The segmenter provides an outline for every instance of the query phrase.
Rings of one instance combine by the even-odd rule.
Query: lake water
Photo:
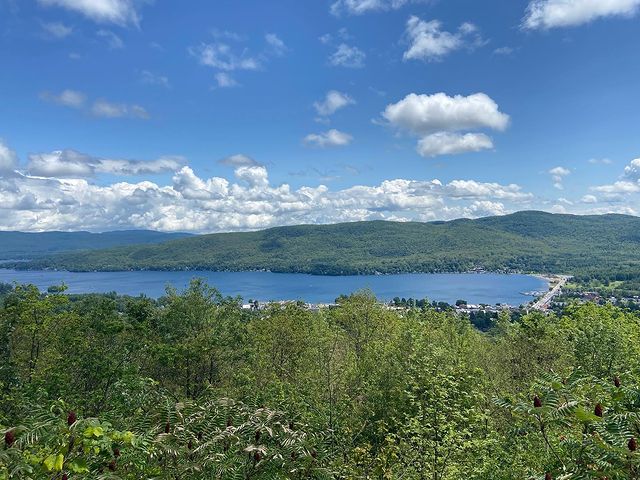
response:
[[[524,293],[548,290],[548,283],[541,278],[524,275],[488,274],[410,274],[358,276],[322,276],[260,272],[196,272],[192,271],[162,272],[151,271],[78,273],[59,271],[24,271],[0,270],[0,282],[32,283],[42,289],[54,285],[67,284],[69,293],[115,292],[135,296],[142,294],[157,298],[163,294],[168,284],[182,290],[193,277],[202,278],[210,285],[220,290],[224,295],[241,296],[246,300],[255,299],[262,301],[279,300],[302,300],[313,303],[331,303],[341,294],[348,294],[361,289],[370,289],[380,300],[389,300],[395,297],[436,300],[452,303],[459,299],[474,303],[521,305],[528,302],[533,297]]]

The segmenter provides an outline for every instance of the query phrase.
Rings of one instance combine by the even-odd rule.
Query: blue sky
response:
[[[422,221],[501,214],[527,209],[574,213],[640,213],[640,99],[639,0],[447,0],[276,0],[272,1],[0,0],[0,228],[26,230],[103,230],[131,228],[209,232],[263,228],[277,225],[378,219]]]

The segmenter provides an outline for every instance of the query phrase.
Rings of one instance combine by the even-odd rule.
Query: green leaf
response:
[[[61,471],[63,467],[64,463],[64,456],[65,455],[61,454],[56,455],[52,454],[45,458],[43,464],[47,471]]]
[[[56,458],[55,464],[54,467],[56,471],[61,471],[63,467],[64,463],[64,455],[62,454],[58,454]]]
[[[69,466],[70,470],[75,473],[85,473],[89,472],[89,470],[85,459],[77,459],[72,462]]]
[[[56,456],[52,454],[45,458],[46,459],[42,462],[47,471],[52,471],[54,468],[56,461]]]

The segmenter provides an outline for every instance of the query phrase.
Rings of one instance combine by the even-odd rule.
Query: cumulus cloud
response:
[[[329,64],[333,66],[337,66],[349,68],[363,68],[365,65],[366,54],[357,47],[348,45],[344,43],[339,45],[334,53],[329,56]]]
[[[350,144],[353,140],[353,136],[335,129],[331,129],[322,133],[320,133],[307,135],[304,139],[304,143],[309,146],[313,146],[321,148],[345,146]]]
[[[439,132],[425,136],[419,140],[417,150],[420,155],[426,157],[433,157],[441,155],[449,155],[480,151],[493,148],[493,143],[490,137],[481,133],[473,133],[461,134],[449,132]]]
[[[586,194],[588,195],[584,195],[581,199],[581,202],[587,204],[594,204],[598,202],[598,200],[596,196],[590,194]]]
[[[75,90],[67,89],[57,94],[47,92],[41,93],[41,98],[48,101],[61,105],[73,108],[81,108],[84,106],[86,99],[86,95],[83,93]]]
[[[357,185],[341,190],[331,190],[326,186],[292,188],[286,184],[275,186],[270,184],[267,168],[257,165],[241,165],[235,167],[233,180],[220,177],[201,178],[188,166],[178,166],[168,186],[148,181],[134,183],[120,182],[107,185],[96,185],[86,178],[57,178],[44,175],[16,175],[0,178],[0,227],[22,230],[105,230],[117,228],[144,228],[168,231],[214,232],[265,228],[280,225],[383,219],[427,220],[501,214],[527,207],[533,197],[517,186],[457,179],[445,185],[438,180],[424,181],[405,179],[386,180],[377,185]],[[81,154],[66,156],[80,166],[93,163]]]
[[[315,102],[313,105],[319,115],[324,117],[332,115],[338,110],[350,105],[356,104],[355,102],[349,95],[331,89],[326,95],[323,101]]]
[[[602,194],[609,200],[619,201],[625,197],[633,194],[640,193],[640,158],[633,160],[625,167],[623,175],[620,177],[621,179],[613,183],[591,187],[591,190]]]
[[[18,161],[16,153],[12,150],[0,139],[0,175],[4,173],[11,172],[17,167]]]
[[[155,174],[166,172],[173,172],[184,164],[185,160],[181,157],[163,157],[150,161],[99,158],[68,149],[49,153],[30,154],[26,170],[30,175],[46,177],[75,178],[91,177],[99,173],[117,175],[132,175]]]
[[[414,60],[433,61],[440,60],[451,52],[464,48],[474,48],[485,43],[474,24],[464,23],[454,32],[443,31],[441,22],[437,20],[424,21],[415,16],[411,16],[407,22],[405,34],[409,42],[409,47],[403,56],[404,60]]]
[[[421,3],[429,3],[429,0],[337,0],[330,6],[330,12],[334,15],[339,16],[344,13],[352,15],[359,15],[375,11],[396,10],[408,4]]]
[[[123,26],[129,24],[138,24],[140,19],[137,9],[138,4],[143,3],[138,0],[38,0],[41,5],[62,7],[81,14],[97,22],[104,23],[113,23]]]
[[[392,124],[418,134],[424,134],[439,131],[456,131],[481,128],[488,128],[498,130],[505,130],[509,123],[509,116],[499,111],[497,103],[487,95],[482,92],[467,96],[456,95],[452,97],[442,93],[438,93],[431,95],[411,93],[397,103],[388,105],[383,113],[383,117]]]
[[[563,183],[563,178],[571,174],[571,170],[561,166],[557,166],[549,170],[548,172],[551,176],[554,183],[554,188],[561,190],[564,188]]]
[[[109,118],[128,118],[147,119],[151,117],[144,107],[134,104],[114,103],[103,100],[97,100],[93,105],[91,109],[92,114],[98,117]]]
[[[624,174],[626,178],[631,180],[640,181],[640,158],[631,161],[629,165],[625,167]]]
[[[390,125],[409,132],[422,138],[418,144],[418,152],[424,156],[430,156],[471,152],[493,148],[493,142],[487,135],[479,133],[457,133],[471,130],[488,129],[503,131],[508,127],[510,119],[508,115],[500,111],[496,102],[484,93],[479,93],[468,96],[457,95],[452,97],[442,93],[430,95],[412,93],[397,103],[388,105],[382,115]]]
[[[582,25],[601,18],[617,16],[630,17],[635,15],[640,8],[640,0],[533,0],[529,3],[523,23],[523,27],[527,29],[548,29],[560,27],[568,27]]]

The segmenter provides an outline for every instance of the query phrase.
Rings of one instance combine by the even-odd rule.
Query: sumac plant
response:
[[[332,478],[325,466],[322,437],[307,432],[305,425],[298,425],[281,412],[264,407],[252,408],[241,402],[223,398],[196,402],[190,401],[175,403],[170,401],[145,417],[144,421],[134,429],[137,437],[144,440],[151,467],[146,474],[154,478],[181,479],[216,479],[239,478],[243,479],[274,478],[290,479]]]
[[[117,431],[105,420],[86,418],[65,409],[62,403],[55,404],[51,409],[32,416],[28,424],[0,429],[4,434],[4,444],[0,452],[0,480],[81,479],[228,479],[232,478],[251,479],[296,479],[333,478],[326,468],[322,437],[307,433],[305,426],[289,419],[281,412],[264,407],[256,408],[229,399],[177,402],[168,399],[148,411],[140,411],[134,420],[122,419],[132,430]]]
[[[519,438],[530,435],[538,436],[546,452],[546,470],[530,477],[537,479],[575,480],[582,479],[616,480],[640,478],[640,454],[637,450],[637,443],[640,438],[640,388],[636,385],[626,384],[625,377],[632,379],[632,375],[621,375],[605,380],[585,375],[578,369],[566,378],[553,373],[544,374],[533,386],[530,393],[516,401],[495,400],[500,406],[510,409],[516,422]]]
[[[114,478],[110,473],[117,470],[121,464],[123,472],[131,471],[136,465],[130,465],[128,459],[120,453],[132,449],[135,441],[133,433],[117,431],[108,423],[94,418],[82,418],[73,411],[67,410],[62,402],[57,402],[48,410],[37,412],[30,416],[28,423],[8,427],[0,426],[0,430],[4,430],[5,443],[0,450],[0,479],[19,479],[23,480],[40,479],[81,479]]]

